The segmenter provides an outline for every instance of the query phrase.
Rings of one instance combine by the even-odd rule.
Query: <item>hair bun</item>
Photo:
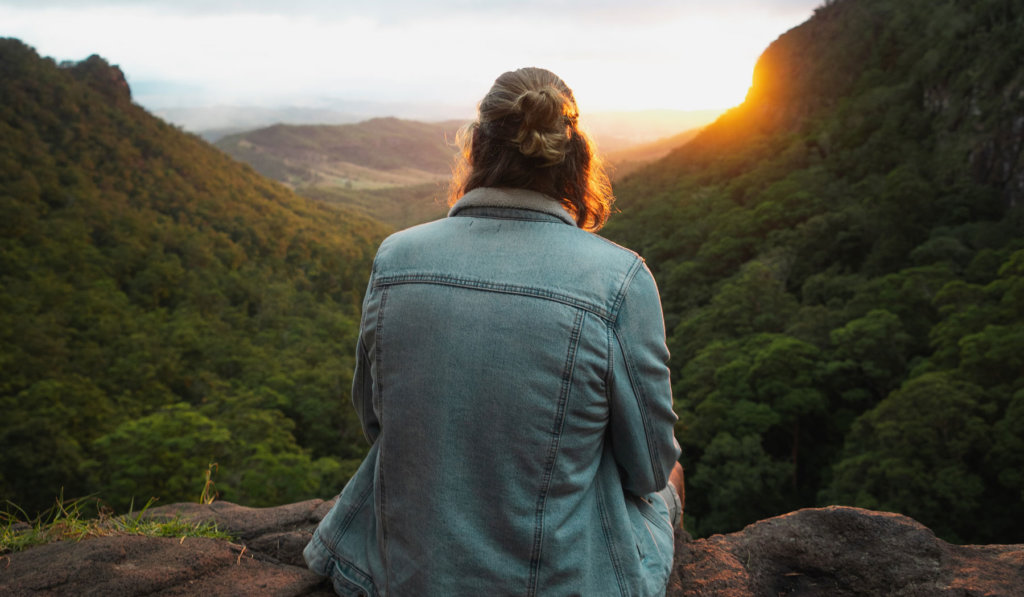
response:
[[[549,86],[538,90],[529,90],[519,95],[512,109],[522,117],[522,127],[529,130],[550,130],[556,127],[562,115],[562,107],[564,100],[561,95],[553,88]]]
[[[549,165],[560,163],[564,159],[566,146],[569,139],[568,123],[564,117],[566,100],[557,89],[549,86],[536,90],[529,90],[521,94],[516,100],[512,111],[521,117],[520,129],[514,140],[518,143],[520,152],[527,156],[543,159]]]
[[[479,104],[477,120],[463,127],[456,138],[460,151],[450,189],[449,206],[453,204],[467,192],[484,187],[502,187],[526,189],[541,193],[562,205],[574,218],[581,229],[598,230],[607,218],[614,198],[606,175],[592,143],[578,124],[578,109],[573,92],[558,76],[545,68],[527,67],[500,74]]]

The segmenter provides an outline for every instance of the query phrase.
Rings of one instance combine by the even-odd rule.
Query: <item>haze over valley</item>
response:
[[[374,118],[360,123],[333,125],[275,125],[216,138],[214,144],[236,159],[249,164],[263,175],[280,181],[304,196],[356,208],[361,212],[399,228],[441,217],[445,214],[447,185],[456,153],[455,137],[457,131],[466,121],[429,123],[393,118]],[[614,179],[665,155],[695,136],[719,111],[645,111],[597,114],[584,121],[608,162]]]

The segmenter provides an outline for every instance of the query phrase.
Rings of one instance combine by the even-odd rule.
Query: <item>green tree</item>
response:
[[[907,351],[910,338],[904,331],[900,319],[885,309],[871,310],[866,316],[851,321],[831,333],[831,339],[834,346],[833,359],[828,365],[828,371],[836,387],[843,388],[841,392],[849,401],[862,401],[865,397],[876,403],[898,384],[904,373],[907,361]]]
[[[93,471],[105,491],[102,497],[116,508],[124,510],[131,502],[144,503],[152,496],[166,503],[195,500],[201,491],[205,472],[211,463],[216,463],[231,452],[232,439],[230,431],[197,411],[187,404],[177,403],[138,419],[126,421],[95,441],[97,458],[92,464]]]
[[[792,475],[792,463],[778,461],[765,453],[757,436],[747,435],[737,438],[727,432],[720,432],[708,445],[696,475],[689,481],[691,486],[711,507],[696,513],[687,508],[687,527],[699,534],[709,534],[724,529],[739,529],[750,521],[785,512],[786,487]]]
[[[992,426],[987,422],[994,412],[981,387],[955,379],[947,373],[929,373],[911,380],[857,420],[847,438],[842,458],[835,466],[832,483],[822,497],[824,501],[904,513],[917,519],[945,538],[954,541],[975,539],[972,522],[978,518],[986,485],[981,465],[992,444]]]

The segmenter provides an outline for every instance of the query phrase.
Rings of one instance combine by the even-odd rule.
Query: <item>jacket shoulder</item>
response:
[[[374,274],[385,279],[407,279],[418,276],[472,281],[511,288],[532,288],[581,301],[604,318],[613,319],[624,293],[635,277],[646,270],[643,259],[635,252],[597,235],[564,223],[528,221],[511,218],[490,218],[450,217],[403,230],[388,237],[381,245],[374,263]]]

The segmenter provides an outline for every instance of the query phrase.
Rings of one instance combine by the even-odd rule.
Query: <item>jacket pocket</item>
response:
[[[378,448],[375,442],[363,463],[338,497],[337,501],[318,526],[304,552],[305,559],[311,570],[321,575],[330,577],[338,594],[353,597],[359,596],[376,597],[377,593],[373,581],[374,572],[382,569],[376,537],[377,524],[373,498],[374,490],[374,472]]]
[[[668,513],[662,500],[653,495],[641,497],[627,495],[626,505],[641,560],[641,567],[646,571],[645,582],[649,584],[648,588],[653,590],[660,586],[663,591],[670,572],[674,553],[674,533],[668,518]]]
[[[363,571],[347,562],[335,559],[333,569],[330,575],[331,580],[336,593],[344,597],[377,597],[378,593],[370,576]]]

